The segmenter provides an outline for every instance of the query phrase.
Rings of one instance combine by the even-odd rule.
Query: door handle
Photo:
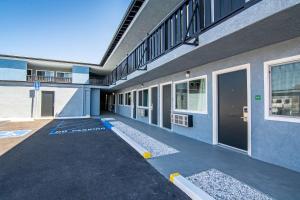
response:
[[[248,110],[247,106],[244,106],[243,109],[243,116],[240,118],[243,119],[244,122],[248,122]]]

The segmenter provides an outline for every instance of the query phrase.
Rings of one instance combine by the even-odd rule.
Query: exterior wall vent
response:
[[[177,125],[185,127],[193,127],[193,116],[191,115],[181,114],[177,114],[173,113],[172,115],[171,113],[171,123]]]
[[[148,109],[146,108],[139,108],[138,111],[139,116],[144,117],[148,117]]]

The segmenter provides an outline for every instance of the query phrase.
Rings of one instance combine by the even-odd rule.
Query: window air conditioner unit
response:
[[[171,123],[177,125],[185,127],[193,127],[193,117],[192,115],[182,114],[178,114],[172,113],[171,116]]]
[[[144,117],[148,117],[148,109],[143,108],[139,108],[138,110],[139,116]]]

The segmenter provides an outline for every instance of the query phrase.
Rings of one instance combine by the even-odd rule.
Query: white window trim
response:
[[[36,70],[36,76],[39,76],[37,75],[38,73],[39,72],[53,72],[53,76],[54,78],[56,74],[55,71],[45,70]],[[45,76],[43,77],[47,77],[49,76]],[[50,75],[50,77],[51,77],[51,76]]]
[[[132,95],[130,90],[129,92],[125,92],[124,95],[124,106],[131,107],[132,101]],[[131,95],[130,104],[126,104],[126,94],[130,94]]]
[[[72,78],[72,72],[66,72],[60,71],[56,71],[55,74],[56,77],[59,77],[57,75],[58,73],[69,74],[71,75],[70,78],[71,76]],[[64,76],[64,78],[65,78],[65,77]]]
[[[119,93],[118,96],[118,105],[120,106],[124,106],[124,93]],[[122,104],[120,104],[120,95],[122,95]]]
[[[207,81],[207,75],[202,75],[200,76],[194,77],[181,80],[173,82],[173,107],[172,107],[174,112],[185,113],[205,114],[208,114],[208,94],[207,88],[208,90]],[[189,110],[189,108],[185,109],[176,109],[176,84],[183,83],[187,82],[187,91],[188,89],[187,98],[187,106],[189,106],[189,86],[188,82],[190,81],[197,80],[199,79],[205,79],[205,87],[206,93],[205,97],[206,105],[205,110],[201,111]]]
[[[265,62],[264,63],[264,114],[265,120],[279,121],[286,122],[300,123],[300,118],[289,116],[284,116],[274,115],[270,114],[269,108],[270,108],[271,87],[270,84],[270,75],[269,70],[272,66],[276,66],[284,64],[292,63],[296,62],[300,62],[300,55],[295,55],[297,56],[293,56],[280,59],[273,60]]]
[[[147,86],[146,88],[144,88],[137,90],[137,108],[145,109],[149,109],[149,89]],[[148,100],[147,104],[148,106],[139,106],[140,99],[139,98],[139,91],[143,91],[144,90],[148,90]],[[142,97],[143,99],[143,94]]]
[[[158,125],[152,124],[152,113],[153,107],[151,103],[152,103],[152,88],[158,87],[157,88],[158,96],[156,97],[159,98],[159,85],[157,84],[155,85],[151,85],[149,88],[149,92],[148,90],[149,96],[149,105],[148,103],[149,109],[149,120],[148,122],[149,124],[157,126]],[[157,98],[157,103],[159,104],[159,100]],[[160,110],[156,111],[159,112],[159,111]]]
[[[166,129],[168,128],[163,127],[163,115],[162,111],[163,107],[163,86],[168,85],[170,84],[171,86],[171,93],[174,91],[172,91],[173,83],[172,81],[167,81],[169,82],[160,83],[159,86],[159,97],[160,95],[159,100],[159,127],[160,127],[164,129],[169,131],[173,131],[173,125],[171,122],[171,129]],[[171,107],[172,109],[172,104],[173,102],[172,97],[173,99],[172,94],[171,95]],[[172,111],[171,112],[172,114]]]

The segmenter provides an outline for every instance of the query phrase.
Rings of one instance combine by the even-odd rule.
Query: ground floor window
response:
[[[118,103],[119,105],[123,105],[123,94],[119,94],[118,97]]]
[[[127,92],[129,93],[125,93],[125,105],[131,105],[131,92]]]
[[[206,112],[207,108],[207,104],[206,100],[207,95],[206,86],[206,76],[202,76],[202,77],[195,78],[187,80],[177,82],[176,81],[174,85],[175,89],[175,111],[181,111],[200,112]]]
[[[146,89],[138,91],[138,105],[141,107],[148,107],[148,89]]]
[[[296,62],[277,65],[269,66],[270,77],[269,82],[270,80],[270,115],[280,116],[295,117],[300,117],[300,61]]]

